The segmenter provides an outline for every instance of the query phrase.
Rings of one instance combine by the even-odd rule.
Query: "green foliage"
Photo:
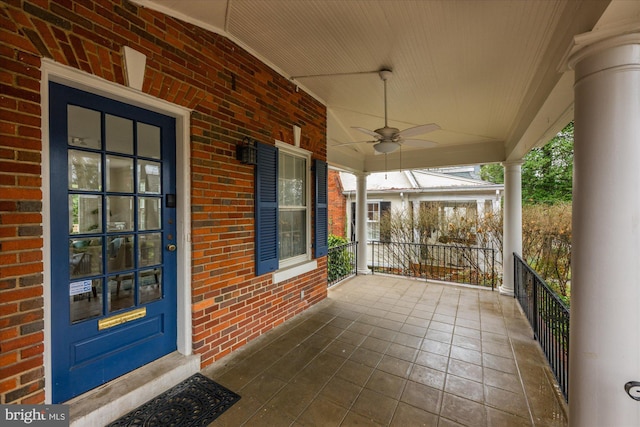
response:
[[[568,202],[572,200],[573,145],[573,138],[574,126],[572,121],[549,142],[544,147],[532,149],[524,158],[524,162],[522,166],[522,196],[524,204],[553,204],[561,202]],[[498,164],[481,165],[481,178],[494,183],[504,183],[504,174],[503,167]]]
[[[328,244],[329,248],[330,248],[348,243],[347,239],[343,237],[330,234],[328,237]]]
[[[504,184],[504,167],[500,164],[488,164],[486,165],[482,165],[480,169],[480,173],[481,179],[497,184]]]
[[[525,162],[522,167],[522,190],[523,202],[527,204],[537,204],[541,203],[550,204],[561,202],[567,202],[572,200],[573,143],[573,123],[570,123],[549,142],[545,146],[531,150],[524,158]]]
[[[328,283],[331,284],[341,279],[350,275],[353,269],[354,263],[354,256],[346,245],[350,242],[345,238],[331,234],[328,238],[329,249],[328,254]]]

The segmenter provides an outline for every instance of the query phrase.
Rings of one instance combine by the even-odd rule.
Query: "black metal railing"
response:
[[[332,247],[328,249],[327,261],[328,277],[328,287],[346,278],[357,274],[357,242],[350,242],[348,243]]]
[[[369,263],[373,273],[381,273],[398,275],[490,287],[495,288],[497,278],[496,269],[496,249],[487,248],[447,245],[370,241],[371,255]]]
[[[514,253],[514,286],[515,296],[518,300],[534,332],[534,337],[538,340],[543,351],[557,380],[559,387],[568,403],[569,393],[568,386],[569,352],[569,325],[570,313],[569,309],[550,287],[544,281],[521,257]]]

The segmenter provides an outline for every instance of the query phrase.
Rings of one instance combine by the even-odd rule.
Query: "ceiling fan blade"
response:
[[[432,123],[430,124],[426,124],[408,128],[399,132],[399,136],[403,138],[420,135],[441,129],[437,124]]]
[[[371,136],[375,137],[376,139],[380,139],[381,137],[382,136],[374,131],[370,130],[360,127],[352,127],[352,128]]]
[[[425,148],[429,148],[434,147],[438,145],[436,142],[426,140],[414,139],[403,139],[402,144],[407,146]]]
[[[366,143],[372,143],[379,142],[376,140],[366,140],[354,141],[344,142],[333,139],[330,140],[335,142],[335,144],[331,144],[328,146],[333,147],[338,147],[351,145],[355,144]]]

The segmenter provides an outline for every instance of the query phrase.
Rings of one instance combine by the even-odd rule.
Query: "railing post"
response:
[[[355,255],[355,268],[354,268],[356,277],[358,274],[358,268],[357,270],[358,262],[358,241],[355,241],[355,245],[354,249]]]

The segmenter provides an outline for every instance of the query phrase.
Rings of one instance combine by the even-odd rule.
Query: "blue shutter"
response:
[[[328,189],[327,191],[328,170],[327,163],[316,159],[314,164],[315,176],[315,212],[314,216],[315,220],[314,228],[315,232],[315,257],[318,258],[327,255],[328,251]]]
[[[262,143],[258,143],[255,190],[256,240],[255,250],[256,254],[256,275],[261,275],[278,269],[279,264],[278,235],[278,148]]]

